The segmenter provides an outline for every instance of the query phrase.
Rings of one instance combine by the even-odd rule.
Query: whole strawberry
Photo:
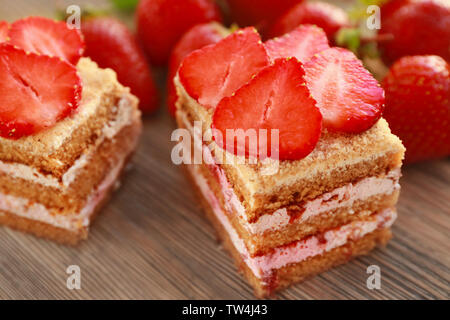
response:
[[[197,24],[213,21],[221,21],[221,16],[218,8],[213,0],[141,0],[137,9],[137,29],[139,38],[143,45],[152,63],[158,65],[162,65],[166,63],[173,48],[182,35],[192,27]]]
[[[324,30],[329,40],[333,43],[337,31],[343,27],[350,25],[349,18],[344,10],[334,5],[320,1],[318,2],[308,2],[299,4],[293,7],[277,20],[270,29],[267,35],[270,38],[280,36],[293,30],[301,24],[313,24],[318,26]]]
[[[86,55],[98,63],[101,68],[110,68],[116,71],[119,82],[126,86],[130,87],[132,93],[138,97],[140,101],[140,109],[144,112],[149,113],[155,111],[158,106],[158,93],[151,74],[151,70],[141,49],[138,45],[134,37],[123,23],[116,19],[108,17],[98,17],[88,19],[82,22],[82,31],[84,35],[86,46]]]
[[[169,70],[167,84],[168,96],[167,100],[169,112],[173,117],[175,114],[175,105],[177,98],[175,86],[173,79],[176,75],[179,66],[183,59],[190,53],[207,45],[215,43],[219,41],[229,33],[229,31],[221,25],[215,22],[210,22],[212,23],[200,24],[195,26],[188,31],[179,41],[172,52],[169,62]]]
[[[438,55],[450,62],[450,1],[446,0],[393,0],[382,7],[381,26],[380,35],[387,35],[393,38],[391,41],[384,41],[379,43],[384,61],[389,64],[401,57],[411,55],[422,55],[427,54]]]
[[[232,19],[241,26],[247,26],[254,25],[258,27],[259,29],[267,27],[282,14],[295,5],[304,1],[305,0],[280,0],[276,1],[272,0],[226,0],[230,8]]]
[[[384,115],[390,126],[393,133],[399,136],[407,150],[405,161],[409,163],[429,159],[442,157],[450,155],[450,71],[449,64],[439,56],[426,55],[428,56],[411,56],[402,58],[393,65],[382,84],[385,90],[386,104]]]

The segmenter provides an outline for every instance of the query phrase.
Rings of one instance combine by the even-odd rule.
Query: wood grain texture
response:
[[[230,257],[222,250],[216,241],[214,231],[204,218],[194,194],[181,169],[172,164],[170,157],[171,148],[170,135],[175,126],[163,106],[158,114],[144,119],[144,133],[131,169],[125,177],[121,187],[91,228],[89,239],[76,248],[65,247],[5,228],[0,228],[0,299],[238,299],[253,298],[252,290],[237,272]],[[402,191],[398,207],[399,217],[393,228],[394,238],[386,248],[374,250],[370,255],[357,259],[280,293],[278,299],[448,299],[450,291],[450,163],[449,159],[405,167],[401,181]],[[0,0],[0,19],[13,20],[19,17],[34,14],[51,15],[54,1]],[[77,264],[81,269],[81,290],[66,289],[66,267]],[[366,288],[367,267],[374,264],[381,267],[381,290],[370,290]]]

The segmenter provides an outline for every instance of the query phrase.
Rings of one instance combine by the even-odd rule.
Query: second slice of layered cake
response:
[[[0,46],[0,224],[65,244],[75,244],[87,237],[92,220],[117,186],[121,174],[136,147],[141,131],[141,114],[138,108],[138,99],[119,83],[113,70],[100,68],[88,58],[83,58],[84,42],[79,30],[68,27],[66,23],[39,17],[31,17],[15,21],[8,30],[7,41]]]
[[[83,86],[80,104],[76,113],[58,122],[52,127],[44,131],[17,139],[0,138],[0,223],[27,232],[63,243],[74,244],[87,237],[90,224],[97,212],[113,190],[122,171],[135,148],[141,131],[141,121],[136,98],[129,93],[129,89],[118,84],[114,71],[97,68],[96,64],[87,58],[82,58],[77,67]]]
[[[350,52],[334,48],[326,49],[303,63],[297,60],[304,59],[304,52],[292,52],[293,59],[271,59],[253,30],[243,29],[215,45],[193,53],[183,63],[175,80],[179,97],[176,116],[179,127],[189,130],[192,139],[186,144],[191,153],[191,161],[187,169],[199,193],[207,215],[214,225],[226,247],[253,287],[257,296],[266,296],[279,289],[321,272],[371,250],[378,244],[386,244],[391,236],[390,228],[396,218],[395,205],[399,195],[400,170],[404,149],[399,139],[391,133],[385,120],[381,118],[383,94],[377,83]],[[253,154],[248,145],[235,139],[230,142],[214,133],[214,130],[244,129],[278,129],[277,159],[273,156],[263,157]],[[194,155],[202,154],[202,162],[195,161]],[[315,38],[316,29],[310,37]]]

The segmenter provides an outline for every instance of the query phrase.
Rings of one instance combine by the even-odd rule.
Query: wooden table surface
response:
[[[175,126],[163,107],[155,116],[144,119],[144,133],[131,169],[124,178],[121,187],[91,228],[89,239],[76,248],[62,246],[5,228],[0,228],[0,299],[244,299],[253,298],[252,291],[236,270],[231,259],[217,243],[213,229],[204,218],[194,194],[181,169],[172,164],[170,157],[171,148],[170,135]],[[393,228],[394,238],[387,246],[284,291],[275,297],[285,299],[448,299],[450,289],[450,162],[449,159],[405,167],[401,181],[402,190],[398,207],[399,217]],[[50,1],[19,1],[0,0],[0,19],[13,20],[19,17],[34,14],[51,15],[53,11]],[[69,290],[66,286],[67,275],[66,270],[69,265],[78,265],[81,270],[81,290]],[[381,270],[381,290],[369,290],[366,285],[367,275],[366,270],[369,265],[378,265]]]

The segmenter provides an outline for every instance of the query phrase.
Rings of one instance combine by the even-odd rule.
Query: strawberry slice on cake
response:
[[[329,48],[328,40],[323,30],[313,25],[302,25],[281,37],[268,40],[265,44],[269,57],[273,60],[279,58],[296,57],[300,62],[304,63],[310,60],[315,54],[320,52]]]
[[[2,76],[0,80],[0,94],[1,98],[0,111],[0,136],[17,139],[21,137],[33,134],[52,126],[58,121],[64,118],[79,106],[81,95],[81,80],[78,75],[76,68],[68,63],[57,58],[25,52],[10,45],[5,44],[0,46],[0,72]]]
[[[323,115],[324,123],[325,128],[335,131],[351,133],[359,133],[365,131],[374,125],[380,118],[384,108],[384,92],[377,80],[363,67],[362,63],[351,51],[341,48],[334,47],[321,52],[314,56],[310,61],[305,64],[306,80],[311,93]]]
[[[219,101],[223,98],[231,95],[263,68],[269,64],[269,60],[266,51],[259,35],[254,28],[250,27],[234,33],[216,44],[207,46],[199,50],[193,52],[185,58],[180,67],[179,72],[179,79],[190,96],[206,107],[211,108],[215,108]]]
[[[267,67],[261,71],[247,84],[242,87],[232,96],[222,99],[214,113],[212,127],[221,132],[222,139],[216,139],[217,144],[231,153],[257,157],[264,157],[263,150],[269,152],[266,156],[271,157],[271,130],[276,130],[278,134],[279,144],[275,146],[277,154],[280,160],[293,159],[300,159],[308,155],[315,147],[320,136],[322,123],[322,116],[314,101],[311,97],[304,78],[304,71],[301,63],[295,59],[279,59],[272,65]],[[258,145],[252,147],[247,139],[244,145],[238,145],[238,138],[231,141],[226,138],[226,132],[231,129],[236,130],[241,129],[246,130],[255,128],[258,138]],[[259,136],[259,129],[269,130],[266,140]]]
[[[26,51],[51,56],[60,57],[72,64],[76,64],[83,54],[84,50],[84,43],[79,29],[69,29],[65,21],[56,21],[42,17],[29,17],[13,22],[8,33],[9,43]]]

